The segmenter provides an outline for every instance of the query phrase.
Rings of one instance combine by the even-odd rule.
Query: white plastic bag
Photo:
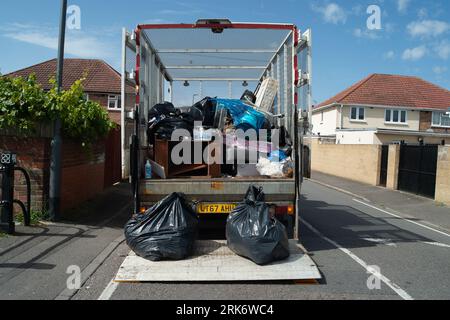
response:
[[[289,158],[281,162],[271,161],[269,159],[261,157],[256,167],[260,175],[265,176],[269,176],[275,178],[281,178],[283,177],[288,178],[292,178],[294,169],[293,163],[291,159]]]
[[[260,174],[260,175],[264,176],[277,177],[283,177],[284,175],[283,170],[284,166],[284,162],[272,162],[268,159],[264,158],[260,158],[259,162],[257,165],[257,169]]]

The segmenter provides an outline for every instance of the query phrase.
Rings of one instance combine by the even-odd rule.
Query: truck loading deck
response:
[[[256,281],[317,280],[321,279],[321,275],[315,263],[302,249],[295,240],[291,240],[290,245],[291,256],[288,260],[274,263],[264,266],[258,266],[251,261],[236,255],[228,248],[225,241],[197,241],[195,253],[190,259],[179,261],[152,262],[138,257],[132,251],[122,264],[114,282],[225,282]]]

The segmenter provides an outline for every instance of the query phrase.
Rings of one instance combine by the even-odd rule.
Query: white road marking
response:
[[[425,242],[423,243],[427,244],[440,247],[446,248],[450,248],[450,245],[445,244],[441,243],[433,242]]]
[[[445,236],[450,237],[450,234],[443,232],[428,226],[409,219],[392,213],[361,201],[356,199],[353,199],[353,201],[384,213],[389,215],[403,220],[422,227],[440,234]]]
[[[397,244],[392,241],[394,240],[388,239],[383,239],[367,238],[363,238],[363,240],[370,242],[371,242],[384,245],[393,247],[397,247]]]
[[[98,299],[100,301],[105,301],[110,300],[119,285],[119,283],[114,282],[114,279],[110,281],[110,282]]]
[[[397,247],[397,244],[391,239],[386,239],[366,238],[361,238],[364,240],[370,242],[376,243],[382,245],[390,246],[393,247]],[[419,241],[416,243],[428,244],[426,245],[431,245],[444,248],[450,248],[450,245],[445,244],[437,242]]]
[[[404,300],[414,300],[410,295],[396,284],[386,277],[380,273],[374,272],[374,270],[365,262],[349,250],[341,246],[336,242],[327,237],[303,219],[301,222],[320,237],[322,238],[343,252],[356,262],[362,266],[367,272],[378,278],[389,287]]]

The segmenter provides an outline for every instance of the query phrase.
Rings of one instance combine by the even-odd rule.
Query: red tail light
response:
[[[276,215],[280,216],[281,215],[294,215],[295,210],[293,205],[289,205],[287,206],[280,206],[276,207]]]

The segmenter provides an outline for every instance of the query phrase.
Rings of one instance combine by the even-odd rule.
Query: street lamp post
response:
[[[60,219],[61,197],[61,151],[62,147],[61,128],[61,117],[58,115],[54,123],[54,128],[53,137],[51,145],[50,181],[49,192],[49,204],[50,218],[52,221],[56,221]],[[59,33],[58,55],[57,66],[57,90],[59,94],[62,90],[63,80],[64,50],[66,22],[67,4],[67,0],[61,0],[60,28]]]

